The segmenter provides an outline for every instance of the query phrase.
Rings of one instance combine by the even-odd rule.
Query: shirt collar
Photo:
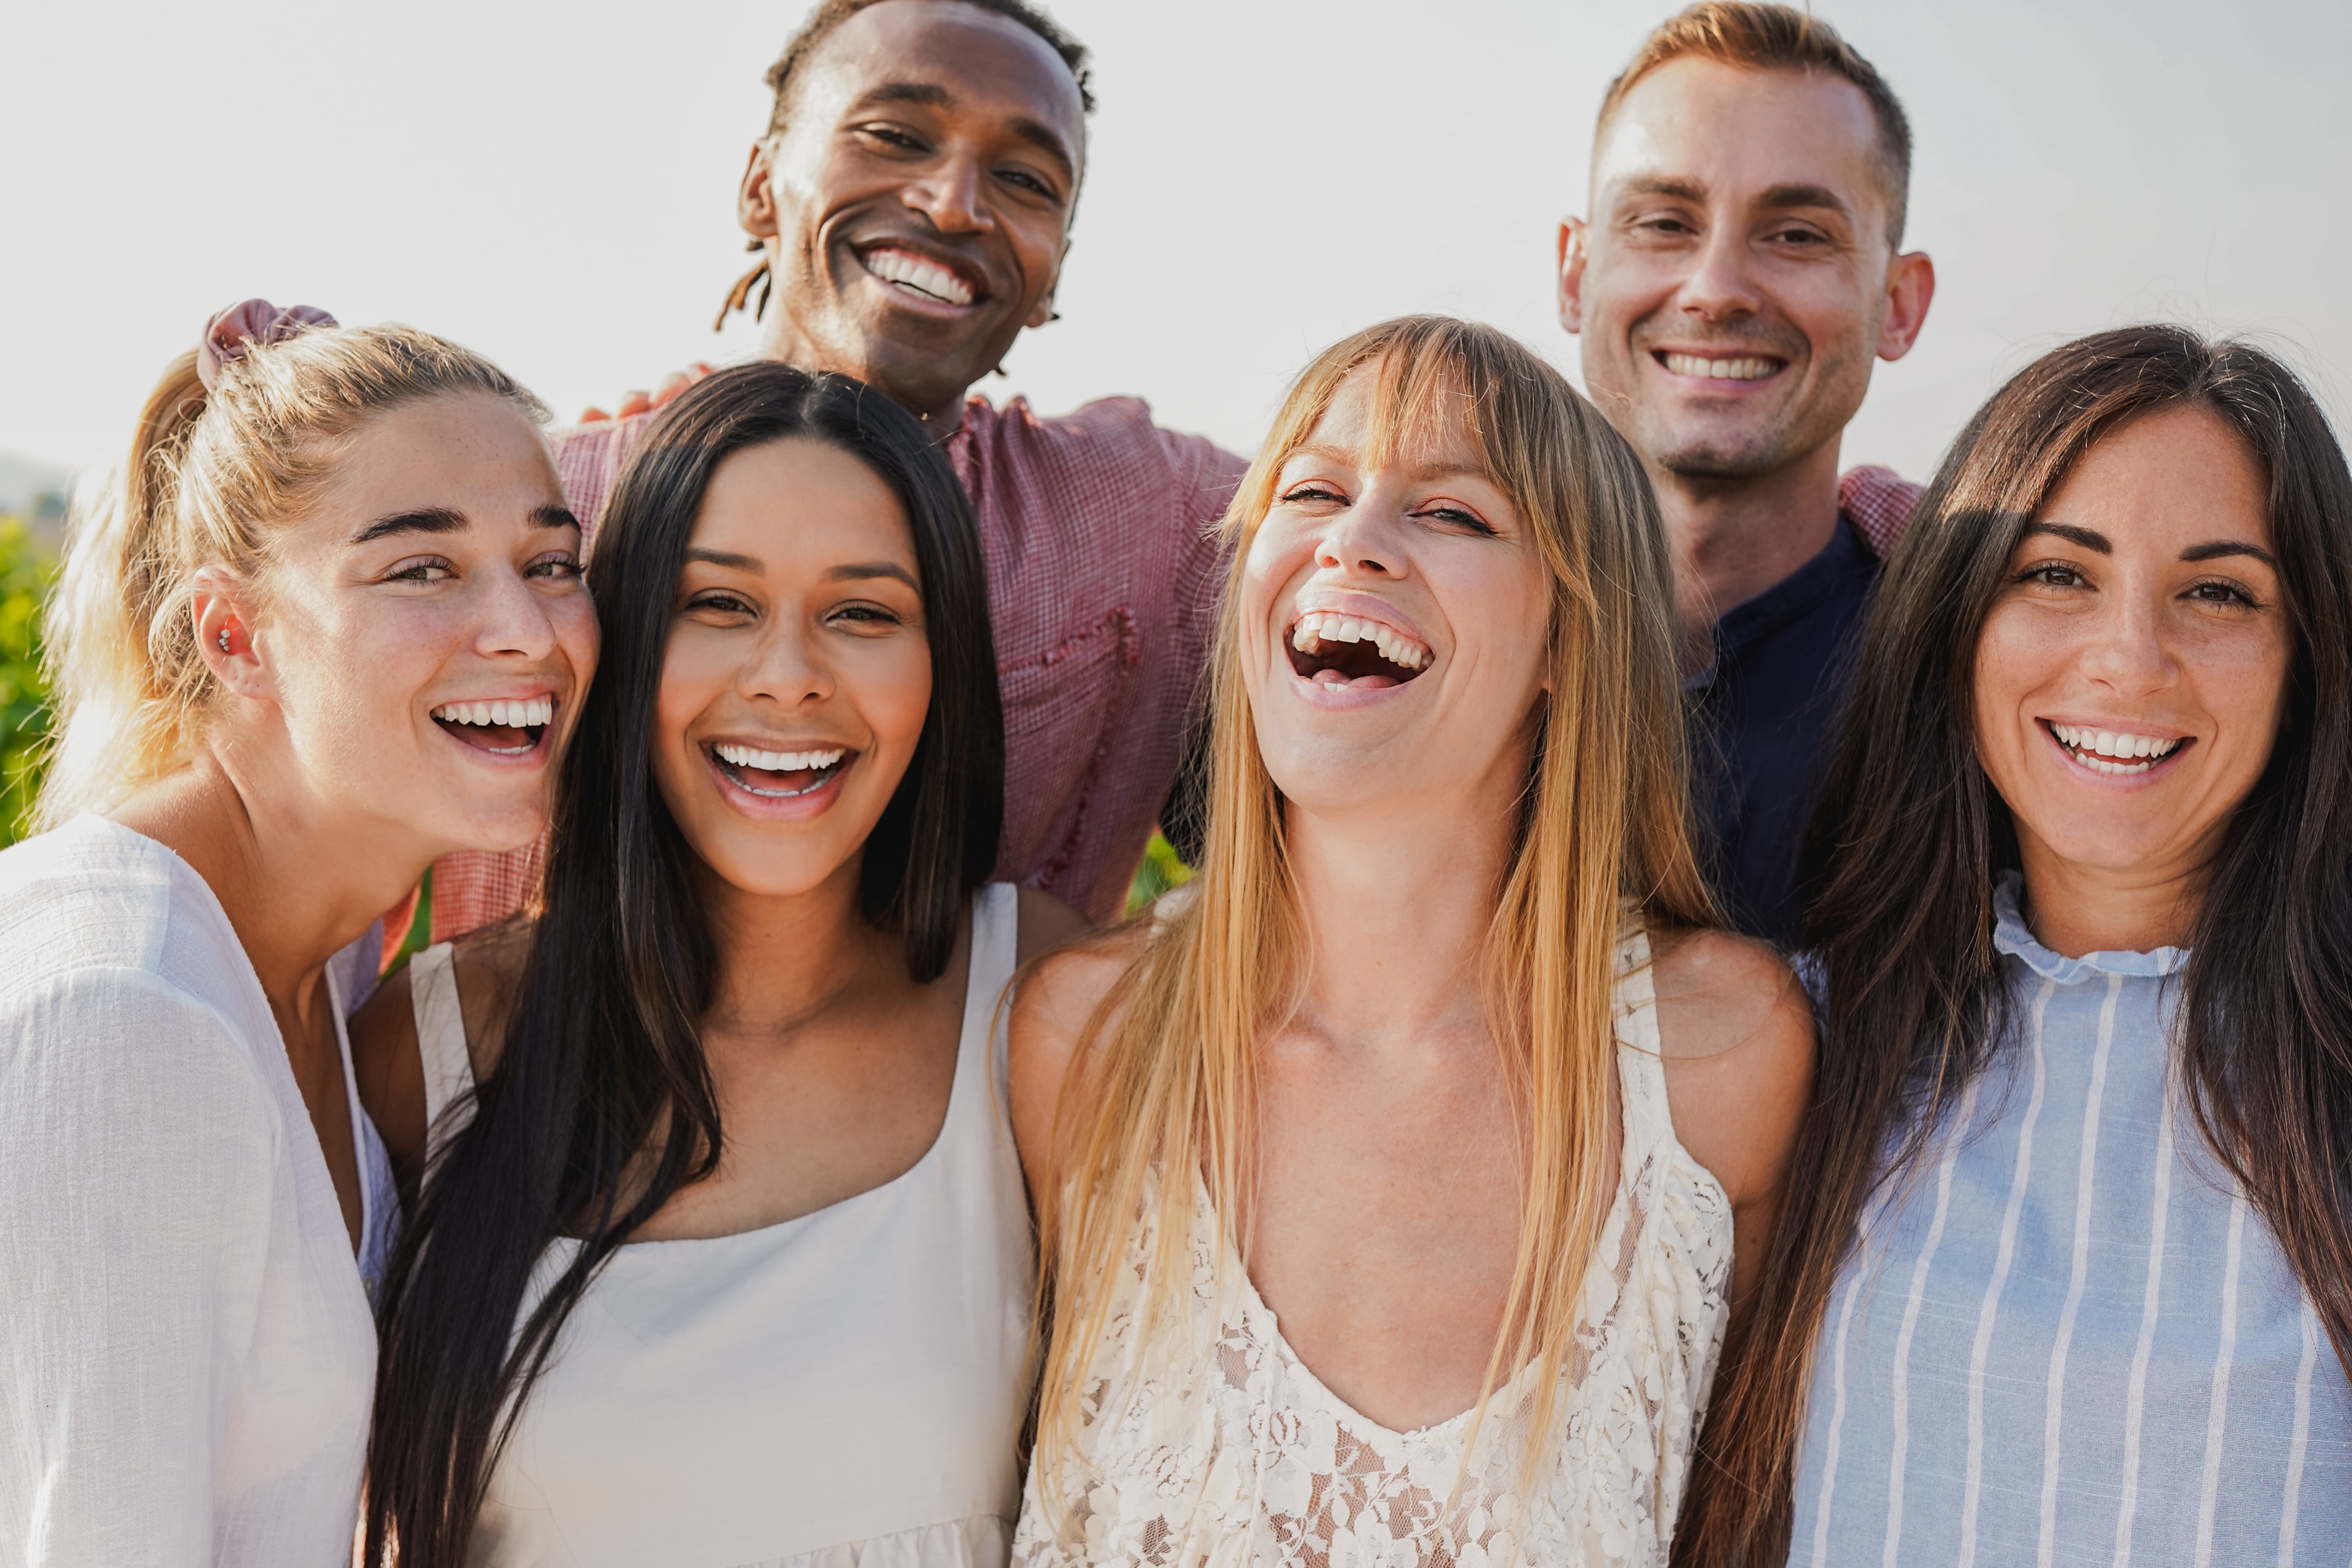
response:
[[[2168,976],[2184,968],[2189,960],[2189,949],[2168,946],[2148,952],[2102,951],[2070,959],[2045,947],[2033,935],[2021,914],[2021,875],[2014,869],[2002,871],[1996,881],[1993,942],[1997,952],[2016,957],[2033,971],[2059,984],[2073,984],[2095,973],[2155,977]]]

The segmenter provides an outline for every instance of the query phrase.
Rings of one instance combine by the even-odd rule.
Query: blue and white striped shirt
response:
[[[2182,949],[2062,957],[2036,942],[2019,915],[2013,878],[1999,890],[1996,942],[2016,990],[2019,1036],[1962,1095],[1931,1158],[1876,1211],[1825,1312],[1799,1468],[1792,1565],[2208,1564],[2352,1564],[2352,1387],[2276,1241],[2201,1142],[2168,1068]]]

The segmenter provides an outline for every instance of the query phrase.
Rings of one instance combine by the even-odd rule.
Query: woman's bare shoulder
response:
[[[1815,1041],[1811,1007],[1787,963],[1767,944],[1717,930],[1662,930],[1652,932],[1653,974],[1660,1046],[1676,1134],[1694,1159],[1718,1177],[1737,1204],[1749,1191],[1776,1185],[1811,1089]]]
[[[455,940],[452,966],[470,1060],[477,1081],[488,1077],[499,1058],[537,927],[534,921],[516,917]]]
[[[1050,1190],[1051,1142],[1064,1091],[1089,1026],[1143,950],[1149,928],[1137,922],[1078,937],[1025,967],[1015,983],[1009,1019],[1007,1066],[1012,1116],[1016,1138],[1034,1191]]]

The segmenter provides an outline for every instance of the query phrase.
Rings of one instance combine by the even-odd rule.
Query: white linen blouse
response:
[[[101,817],[86,816],[0,853],[0,1561],[48,1565],[194,1564],[312,1568],[350,1562],[372,1394],[376,1344],[368,1300],[326,1163],[267,998],[226,914],[204,879],[163,845]],[[396,1220],[382,1147],[353,1099],[369,1256],[378,1262]],[[351,976],[329,971],[339,1031]]]

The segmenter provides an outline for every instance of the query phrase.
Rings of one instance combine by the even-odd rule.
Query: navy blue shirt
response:
[[[1733,928],[1790,948],[1801,937],[1796,875],[1803,838],[1837,744],[1839,723],[1863,625],[1882,566],[1842,513],[1833,537],[1819,553],[1785,580],[1724,614],[1714,626],[1712,665],[1686,681],[1697,816],[1709,871]]]

